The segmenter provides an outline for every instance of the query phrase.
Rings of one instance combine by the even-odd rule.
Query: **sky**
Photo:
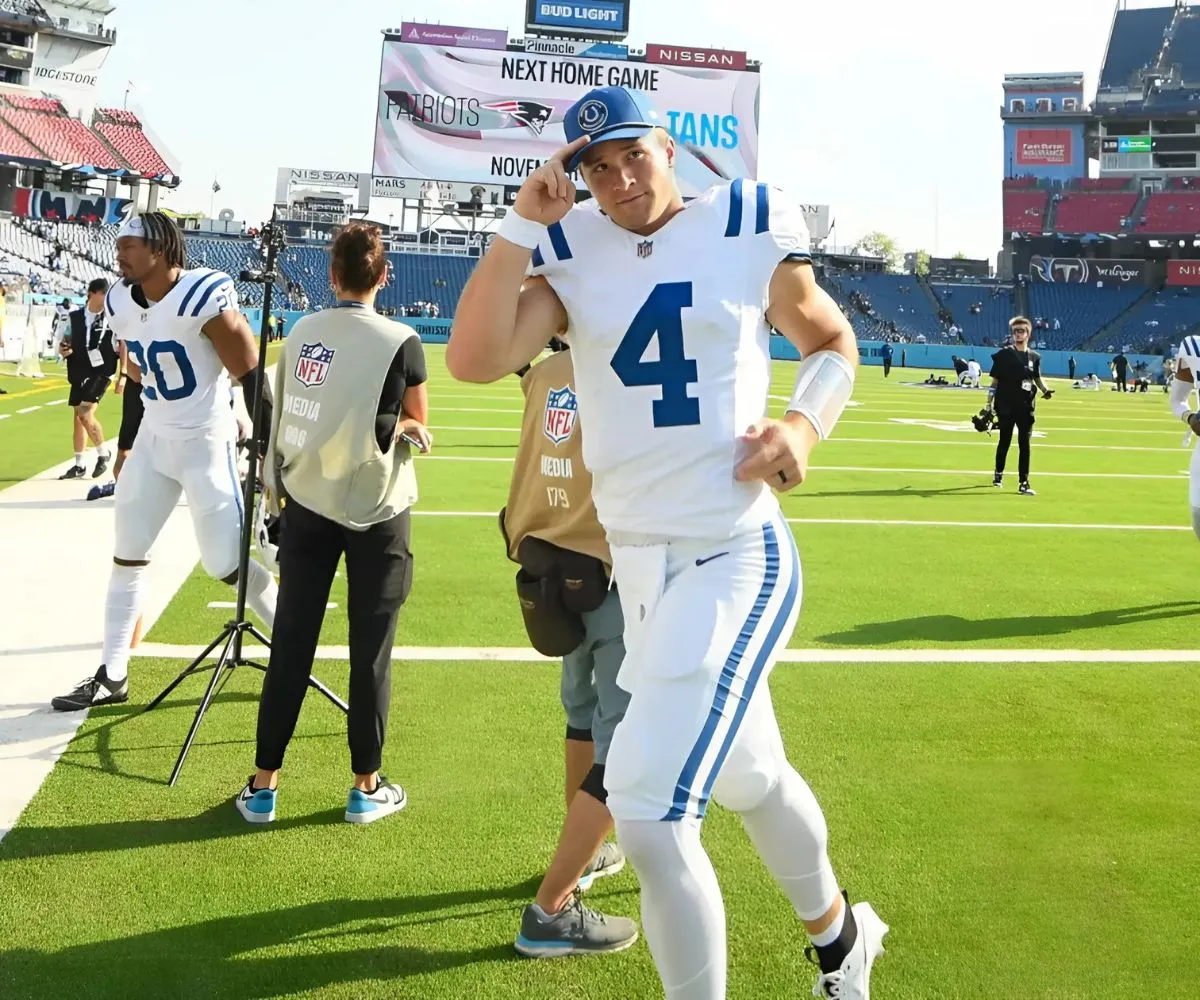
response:
[[[945,257],[959,251],[995,262],[1001,239],[1002,124],[999,116],[1004,73],[1083,71],[1087,98],[1092,98],[1114,12],[1114,0],[736,0],[632,0],[628,44],[642,48],[647,42],[740,49],[761,62],[759,178],[784,187],[798,202],[830,204],[837,245],[850,245],[867,232],[880,230],[895,238],[902,250],[925,249]],[[162,203],[177,211],[231,210],[253,225],[269,216],[280,166],[370,172],[382,29],[410,20],[508,30],[511,38],[523,35],[524,0],[414,0],[406,4],[369,0],[223,0],[118,0],[106,23],[119,33],[100,80],[100,104],[122,106],[136,109],[179,164],[183,184]],[[370,215],[382,220],[398,203],[375,199]],[[223,190],[212,198],[214,176]]]

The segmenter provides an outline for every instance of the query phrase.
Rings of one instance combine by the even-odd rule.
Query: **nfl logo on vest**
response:
[[[555,446],[569,439],[574,428],[577,411],[577,397],[569,385],[558,389],[549,389],[543,424],[543,433]]]
[[[298,381],[309,388],[316,388],[325,382],[335,351],[319,342],[315,344],[306,344],[301,347],[300,354],[295,367],[295,376]]]

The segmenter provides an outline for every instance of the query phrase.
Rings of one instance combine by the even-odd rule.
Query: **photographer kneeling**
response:
[[[621,871],[626,859],[616,844],[605,840],[612,827],[604,784],[605,763],[613,732],[625,714],[630,696],[615,681],[625,654],[623,614],[616,589],[610,588],[611,554],[591,497],[592,478],[583,464],[571,352],[564,343],[556,353],[519,373],[526,401],[507,505],[500,513],[500,525],[510,559],[522,566],[516,575],[517,592],[531,645],[546,656],[562,656],[561,698],[566,717],[566,796],[568,808],[556,853],[532,902],[525,907],[515,947],[521,953],[534,958],[617,951],[631,946],[638,938],[637,924],[627,918],[601,915],[583,906],[578,893],[596,878]]]
[[[1019,451],[1019,494],[1029,496],[1036,495],[1029,483],[1031,441],[1037,390],[1047,399],[1054,393],[1043,382],[1040,371],[1040,355],[1028,347],[1033,325],[1024,317],[1015,317],[1009,324],[1014,343],[993,354],[993,364],[990,374],[993,381],[989,391],[988,410],[994,409],[999,427],[999,439],[996,452],[993,485],[1000,488],[1014,428],[1017,430]]]
[[[350,664],[348,738],[354,779],[345,814],[347,822],[368,823],[404,808],[405,791],[379,775],[389,707],[391,659],[398,613],[411,588],[410,507],[418,498],[410,441],[423,452],[429,450],[425,360],[418,335],[411,327],[383,318],[373,309],[376,295],[387,279],[387,260],[378,229],[354,222],[341,230],[332,247],[331,277],[338,305],[298,320],[286,340],[276,369],[272,428],[263,472],[270,503],[281,506],[278,556],[280,587],[270,657],[258,710],[256,771],[234,801],[248,822],[263,823],[274,820],[278,775],[305,696],[334,573],[344,551],[347,580]]]

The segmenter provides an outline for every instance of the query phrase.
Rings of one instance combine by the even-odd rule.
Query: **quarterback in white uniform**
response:
[[[471,382],[494,382],[531,361],[554,334],[565,337],[573,351],[579,417],[597,512],[608,536],[626,627],[626,656],[617,682],[631,694],[628,712],[614,734],[604,784],[620,844],[640,877],[645,934],[668,1000],[718,1000],[726,995],[724,905],[711,863],[700,842],[700,826],[710,798],[738,812],[757,850],[804,923],[820,964],[815,995],[863,1000],[886,927],[867,902],[848,906],[829,862],[825,819],[811,790],[786,759],[768,688],[767,677],[792,633],[800,605],[802,567],[776,495],[804,481],[811,447],[829,434],[851,395],[858,355],[851,327],[813,278],[807,231],[798,207],[772,186],[744,179],[721,183],[685,205],[674,178],[675,142],[636,95],[618,87],[591,91],[568,111],[563,126],[569,143],[529,179],[460,297],[445,358],[453,376]],[[772,327],[794,342],[803,358],[785,419],[766,419]],[[577,206],[569,174],[578,168],[595,200]]]
[[[1197,390],[1197,374],[1200,370],[1200,335],[1184,337],[1177,351],[1175,376],[1170,385],[1170,402],[1173,413],[1186,423],[1194,435],[1200,435],[1200,413],[1191,409],[1191,399],[1193,391]],[[1193,530],[1200,540],[1200,441],[1194,441],[1190,468],[1189,497]]]
[[[187,500],[204,568],[212,577],[236,585],[244,511],[235,455],[239,423],[249,430],[245,407],[236,418],[230,404],[230,373],[241,380],[245,390],[254,378],[258,351],[252,332],[239,311],[234,283],[228,274],[205,268],[187,269],[183,236],[169,216],[155,212],[131,217],[117,234],[117,264],[125,279],[111,288],[104,304],[110,324],[128,351],[132,377],[141,382],[144,419],[115,491],[114,565],[107,596],[102,664],[97,674],[51,704],[56,710],[67,711],[128,700],[127,666],[151,549],[182,494]],[[270,628],[273,623],[276,587],[271,573],[252,560],[248,566],[247,603]]]

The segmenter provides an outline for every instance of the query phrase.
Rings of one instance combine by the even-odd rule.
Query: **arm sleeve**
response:
[[[408,387],[422,384],[427,381],[427,369],[422,346],[419,337],[414,336],[407,339],[394,356],[382,389],[375,422],[376,437],[381,450],[386,453],[391,447],[402,406],[403,396]]]

